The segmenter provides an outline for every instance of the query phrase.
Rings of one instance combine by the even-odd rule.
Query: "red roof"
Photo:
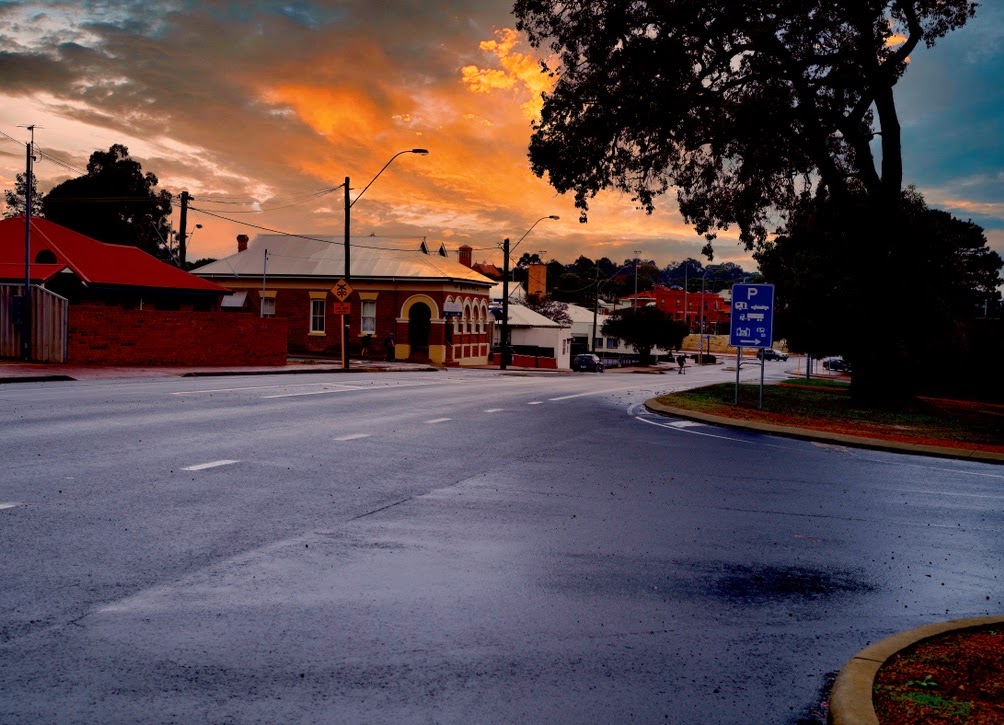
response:
[[[68,268],[88,286],[111,286],[226,294],[227,290],[216,284],[160,261],[136,247],[103,243],[42,218],[32,218],[30,238],[30,278],[35,281],[43,281]],[[19,216],[0,220],[0,279],[19,281],[24,280],[25,217]],[[46,250],[52,254],[39,263],[34,262],[38,254]]]

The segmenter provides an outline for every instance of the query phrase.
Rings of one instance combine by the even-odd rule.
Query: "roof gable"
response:
[[[30,265],[32,279],[47,279],[60,270],[68,268],[83,282],[90,286],[110,286],[221,294],[227,292],[222,287],[158,260],[135,247],[103,243],[42,218],[31,218]],[[23,280],[25,225],[25,218],[21,216],[0,220],[0,273],[7,274],[8,265],[20,265]],[[45,259],[48,263],[35,263],[35,258]]]

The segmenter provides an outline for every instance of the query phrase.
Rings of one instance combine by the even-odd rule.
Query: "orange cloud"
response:
[[[479,46],[481,50],[494,56],[502,68],[481,68],[472,64],[461,68],[461,76],[463,84],[473,93],[484,94],[499,90],[513,90],[530,97],[521,106],[524,116],[533,119],[538,118],[542,103],[541,94],[552,89],[553,80],[541,72],[539,62],[532,56],[513,50],[521,42],[516,30],[507,27],[496,32],[496,39],[483,41]]]

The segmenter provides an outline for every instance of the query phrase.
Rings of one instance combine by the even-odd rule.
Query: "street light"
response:
[[[350,236],[351,218],[350,211],[352,207],[397,157],[407,154],[429,155],[429,150],[422,148],[415,148],[399,152],[392,156],[355,198],[351,199],[350,177],[346,176],[344,180],[344,281],[349,282],[351,278],[350,265]],[[345,315],[342,315],[341,325],[342,329],[341,362],[343,370],[349,368],[349,361],[346,349]]]
[[[538,218],[511,248],[509,238],[505,238],[503,244],[503,288],[502,311],[502,326],[500,352],[500,370],[506,370],[508,362],[508,342],[509,338],[508,309],[509,288],[508,286],[510,253],[522,242],[538,223],[546,219],[557,220],[561,218],[555,214]]]

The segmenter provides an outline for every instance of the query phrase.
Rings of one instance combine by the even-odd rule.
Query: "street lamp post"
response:
[[[351,279],[351,257],[350,248],[351,208],[397,157],[406,154],[428,155],[429,151],[423,148],[415,148],[399,152],[392,156],[354,199],[351,198],[350,177],[346,176],[344,180],[344,280],[348,283]],[[349,359],[346,349],[346,317],[343,313],[341,317],[341,362],[343,370],[349,368]]]
[[[538,218],[511,248],[507,237],[503,243],[503,288],[502,311],[502,325],[500,349],[500,370],[506,370],[509,360],[508,342],[509,338],[508,309],[509,287],[509,260],[511,252],[524,240],[537,224],[546,219],[557,220],[561,218],[555,214]]]

